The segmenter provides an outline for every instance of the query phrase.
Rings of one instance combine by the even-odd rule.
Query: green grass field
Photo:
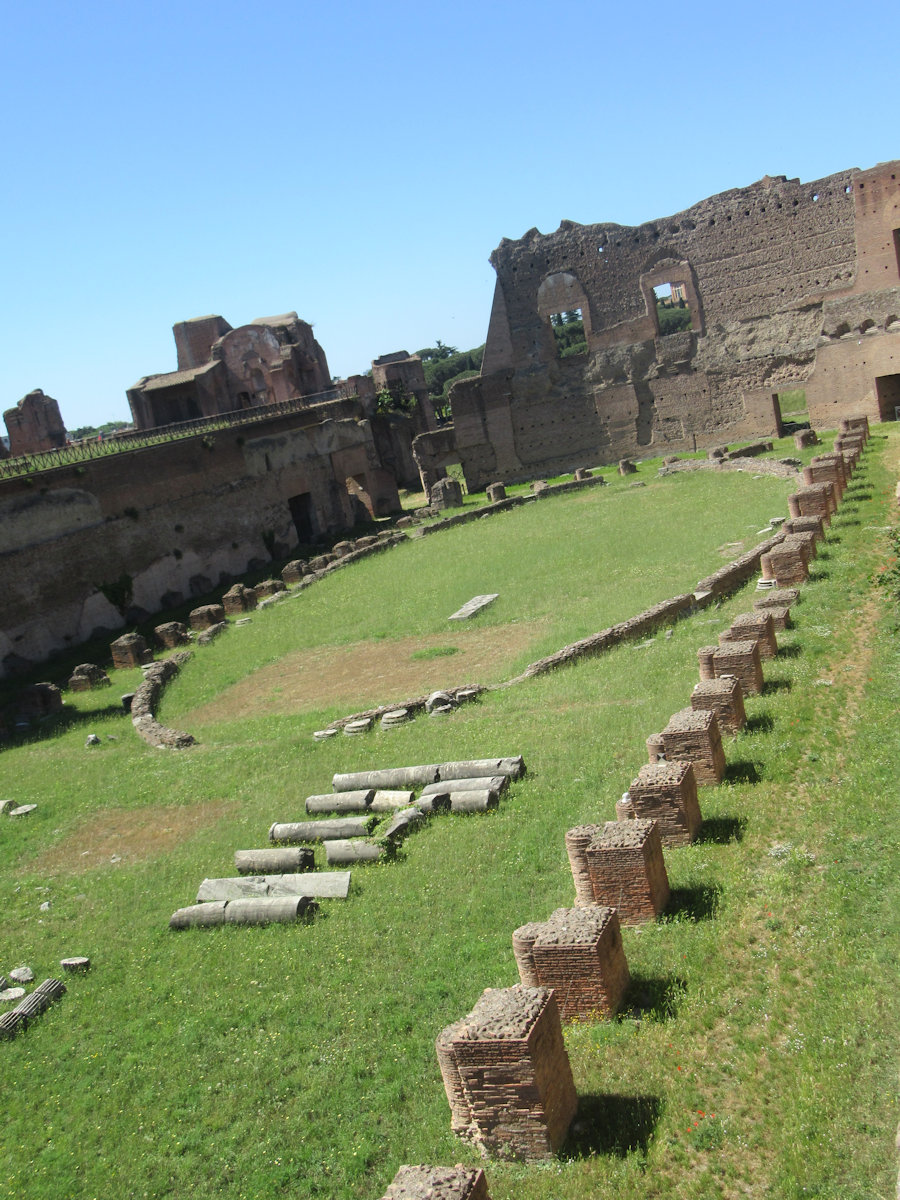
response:
[[[271,668],[294,653],[387,647],[404,670],[451,669],[463,652],[423,655],[416,641],[444,651],[465,645],[469,630],[448,630],[446,616],[474,593],[500,592],[477,626],[508,638],[481,684],[506,680],[535,658],[683,590],[754,542],[769,518],[784,513],[790,482],[741,474],[656,477],[649,463],[637,479],[558,498],[412,542],[335,574],[198,652],[166,696],[161,719],[198,735],[196,748],[160,753],[139,742],[116,704],[138,673],[118,672],[109,691],[67,697],[66,719],[0,752],[0,795],[39,805],[29,817],[0,825],[0,973],[26,962],[44,979],[66,954],[89,954],[94,968],[22,1036],[1,1045],[7,1098],[0,1130],[0,1197],[52,1200],[121,1197],[263,1200],[313,1196],[378,1200],[401,1163],[477,1163],[471,1148],[453,1137],[433,1044],[442,1027],[467,1013],[485,987],[517,983],[511,930],[574,901],[563,836],[571,825],[614,818],[614,803],[646,758],[644,740],[687,702],[697,676],[696,651],[752,604],[752,586],[652,640],[486,696],[446,718],[316,745],[310,731],[339,715],[394,696],[389,675],[349,706],[315,699],[199,720],[219,698],[272,692]],[[878,429],[805,588],[762,697],[748,700],[749,729],[726,742],[727,782],[699,793],[706,824],[698,843],[665,853],[677,904],[658,924],[623,931],[634,985],[620,1018],[565,1029],[581,1108],[568,1145],[548,1164],[485,1163],[493,1200],[761,1197],[888,1198],[895,1185],[898,892],[898,599],[874,581],[889,562],[900,434]],[[438,818],[408,840],[394,863],[355,870],[350,900],[328,905],[312,926],[169,931],[170,912],[192,901],[202,877],[233,873],[233,850],[264,845],[271,821],[301,818],[306,794],[328,790],[333,771],[522,753],[530,772],[488,816]],[[83,747],[89,731],[104,739],[96,750]]]

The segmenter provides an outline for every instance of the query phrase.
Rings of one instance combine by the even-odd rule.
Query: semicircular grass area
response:
[[[697,580],[760,541],[770,517],[783,515],[793,481],[734,472],[684,474],[650,482],[643,488],[596,489],[557,497],[419,539],[339,571],[253,618],[197,654],[164,699],[164,720],[211,732],[214,726],[240,719],[302,713],[320,720],[462,683],[495,684],[516,674],[532,661],[695,586]],[[472,596],[497,592],[498,599],[470,621],[452,622],[448,617]]]

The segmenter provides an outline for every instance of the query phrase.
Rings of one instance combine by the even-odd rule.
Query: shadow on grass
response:
[[[780,691],[789,691],[792,687],[792,680],[780,678],[778,679],[771,679],[764,681],[762,692],[763,695],[768,695],[776,693]]]
[[[800,657],[802,650],[799,644],[788,644],[778,646],[777,657],[788,659]]]
[[[832,523],[832,528],[837,527],[859,526],[861,522],[858,518],[850,518],[839,516],[833,518]]]
[[[666,908],[663,919],[673,919],[686,918],[693,921],[707,920],[712,918],[717,910],[721,889],[714,885],[701,885],[693,887],[672,888],[669,902]]]
[[[767,713],[762,713],[747,719],[744,729],[745,733],[771,732],[774,728],[774,719]]]
[[[8,740],[11,745],[44,740],[58,736],[79,725],[89,725],[111,717],[121,717],[126,715],[120,702],[89,711],[82,711],[66,705],[62,711],[34,721],[30,723],[28,729],[16,730]],[[130,720],[126,729],[131,730]]]
[[[686,981],[682,978],[674,976],[663,977],[632,975],[630,983],[622,1004],[621,1017],[630,1019],[643,1018],[661,1021],[673,1018],[677,1015],[679,1006],[687,991]]]
[[[752,760],[739,760],[725,765],[724,783],[749,783],[754,784],[759,782],[761,778],[757,765]]]
[[[635,1151],[647,1151],[662,1109],[661,1098],[649,1095],[585,1094],[579,1097],[578,1109],[567,1138],[558,1155],[564,1159],[581,1159],[600,1154],[623,1157]]]
[[[716,844],[727,844],[741,841],[747,823],[745,818],[726,817],[706,818],[702,824],[699,834],[695,840],[695,844],[711,843]]]
[[[809,582],[815,582],[824,581],[829,578],[829,573],[826,569],[816,568],[809,571],[808,578]]]

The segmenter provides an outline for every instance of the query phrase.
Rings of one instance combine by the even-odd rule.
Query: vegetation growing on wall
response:
[[[127,572],[123,572],[116,580],[95,585],[113,607],[124,617],[132,602],[133,596],[133,579]]]

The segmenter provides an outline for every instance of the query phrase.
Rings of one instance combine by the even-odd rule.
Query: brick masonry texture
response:
[[[520,986],[504,989],[487,989],[468,1016],[443,1030],[436,1042],[439,1063],[451,1109],[451,1128],[487,1153],[500,1157],[535,1160],[549,1158],[564,1141],[578,1105],[568,1057],[563,1041],[559,1011],[551,989]]]
[[[746,723],[746,715],[743,699],[743,693],[739,680],[733,676],[723,675],[714,679],[702,680],[694,686],[691,696],[691,707],[695,709],[706,709],[715,712],[721,730],[734,734],[740,731]]]
[[[663,911],[668,902],[670,891],[657,821],[636,819],[623,822],[607,822],[584,851],[596,904],[616,908],[621,924],[637,924],[652,920]]]
[[[724,775],[725,761],[720,731],[714,711],[685,708],[675,713],[661,733],[666,759],[692,761],[698,785],[720,783]]]
[[[636,818],[656,821],[662,842],[667,845],[682,845],[691,843],[698,833],[702,820],[697,794],[696,778],[692,763],[674,760],[643,765],[629,787],[631,804]],[[711,684],[697,684],[698,687],[715,688],[725,681],[717,681]]]
[[[547,921],[531,923],[516,930],[513,936],[513,947],[522,983],[527,986],[542,986],[552,988],[562,1019],[608,1017],[618,1012],[630,980],[616,911],[610,907],[592,906],[556,909]]]
[[[851,169],[808,183],[776,176],[705,199],[682,212],[634,227],[564,221],[549,235],[532,228],[518,240],[503,239],[490,258],[497,275],[481,376],[455,385],[452,394],[454,428],[417,437],[413,450],[424,474],[449,461],[460,461],[471,491],[501,478],[507,483],[557,474],[582,466],[672,453],[729,440],[772,437],[781,427],[778,393],[804,386],[813,427],[834,428],[843,417],[892,418],[900,397],[900,266],[894,232],[900,225],[900,163],[887,162],[865,171]],[[668,336],[660,332],[654,287],[680,284],[688,307],[690,327]],[[585,352],[561,359],[558,355],[551,317],[577,308],[583,315]]]

